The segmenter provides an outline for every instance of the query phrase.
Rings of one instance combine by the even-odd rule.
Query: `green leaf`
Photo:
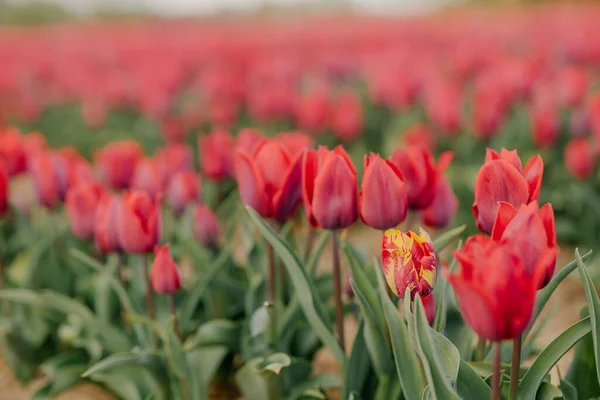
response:
[[[587,302],[592,332],[593,344],[596,366],[600,365],[600,299],[589,274],[579,254],[578,248],[575,251],[575,256],[584,290]],[[599,382],[600,380],[600,371],[597,367],[597,376]]]
[[[179,378],[185,378],[187,374],[187,370],[186,357],[180,339],[175,334],[172,326],[168,326],[164,335],[165,343],[165,355],[166,355],[168,364],[172,372]]]
[[[475,400],[491,398],[491,389],[485,382],[471,367],[468,363],[463,360],[460,360],[457,382],[457,392],[461,399],[466,400]]]
[[[548,400],[563,399],[563,395],[560,389],[547,382],[542,382],[536,394],[535,399],[538,400]]]
[[[126,367],[126,368],[137,367],[157,367],[163,363],[163,360],[155,353],[144,351],[137,352],[126,352],[113,354],[93,365],[83,372],[81,375],[84,378],[90,377],[96,374],[102,374],[113,371],[115,369]]]
[[[235,380],[243,396],[248,399],[275,400],[280,400],[283,396],[283,386],[281,376],[274,373],[260,373],[257,367],[265,359],[260,358],[253,359],[245,363],[238,371],[235,376]]]
[[[433,245],[435,249],[438,253],[442,251],[448,245],[458,238],[462,232],[466,229],[466,225],[463,225],[456,228],[450,230],[439,236],[433,241]]]
[[[307,398],[305,396],[309,395],[314,397],[314,394],[308,392],[311,390],[324,390],[339,387],[343,384],[342,380],[337,376],[326,374],[320,374],[318,375],[314,375],[310,377],[305,381],[295,386],[287,397],[287,400],[294,400]],[[327,397],[316,397],[325,399]]]
[[[195,371],[195,374],[188,384],[196,386],[193,389],[200,393],[197,396],[201,398],[208,399],[209,395],[210,384],[223,361],[229,352],[227,347],[221,346],[212,346],[208,347],[200,347],[186,353],[186,358],[190,371]]]
[[[240,324],[233,321],[215,319],[217,320],[211,320],[201,325],[195,333],[184,340],[184,350],[187,351],[191,350],[197,347],[224,346],[232,350],[236,350],[239,346],[239,340],[241,328]]]
[[[93,381],[101,383],[109,389],[113,393],[123,400],[143,400],[140,390],[135,381],[129,378],[128,374],[110,373],[100,373],[93,376]]]
[[[293,284],[298,299],[307,319],[319,337],[330,350],[336,359],[343,365],[345,358],[344,349],[341,349],[330,328],[331,324],[330,319],[326,317],[325,309],[320,299],[316,294],[314,285],[300,262],[298,257],[294,252],[264,221],[252,208],[246,207],[250,218],[265,238],[273,247],[285,265],[290,279],[288,280]]]
[[[53,371],[52,374],[47,374],[48,383],[37,390],[32,396],[32,400],[45,399],[56,396],[63,391],[81,382],[81,374],[86,368],[86,364],[82,363],[76,363],[63,366]]]
[[[578,261],[574,260],[562,268],[553,278],[544,289],[540,290],[538,293],[535,307],[533,317],[530,323],[530,327],[532,326],[548,301],[553,293],[561,282],[573,271],[577,268],[577,262]],[[591,250],[581,257],[582,261],[584,261],[590,257],[592,253]]]
[[[597,368],[594,353],[594,345],[592,335],[587,335],[576,344],[574,356],[573,360],[566,375],[565,380],[569,382],[576,388],[578,395],[581,399],[588,399],[600,397],[600,383],[597,378],[596,371]],[[587,310],[587,306],[582,310],[581,317],[584,318],[588,315]]]
[[[352,278],[350,283],[365,319],[365,340],[375,371],[379,377],[385,376],[391,371],[392,367],[391,352],[388,344],[385,339],[385,332],[381,329],[386,329],[384,325],[379,325],[375,315],[362,292],[358,287]]]
[[[364,338],[364,321],[360,321],[357,332],[355,337],[350,356],[343,369],[343,380],[344,384],[342,390],[342,399],[346,399],[350,397],[352,392],[356,391],[361,392],[370,371],[370,360],[368,350]]]
[[[321,259],[322,253],[328,242],[329,236],[329,232],[323,230],[320,234],[316,245],[310,257],[306,266],[307,271],[310,277],[314,277],[317,269],[318,263]]]
[[[268,356],[267,358],[256,364],[256,367],[259,372],[263,372],[270,371],[276,374],[280,374],[282,369],[291,365],[291,359],[287,354],[283,353],[275,353]]]
[[[560,335],[549,345],[543,350],[531,366],[519,384],[519,398],[526,399],[534,398],[538,388],[546,375],[562,357],[566,352],[587,334],[591,331],[590,317],[586,317],[570,327]]]
[[[578,394],[577,390],[569,381],[561,380],[560,385],[560,389],[563,395],[564,399],[565,400],[578,400]],[[591,398],[589,397],[584,397],[587,398]]]
[[[439,293],[440,294],[436,293],[436,313],[433,326],[434,329],[439,332],[444,332],[446,326],[447,310],[447,301],[449,288],[448,281],[442,276],[438,276]],[[457,262],[456,258],[453,258],[449,268],[451,273],[456,268]],[[459,250],[462,246],[462,240],[459,240],[456,250]]]
[[[434,398],[453,399],[459,400],[460,398],[453,389],[451,380],[441,361],[441,356],[435,346],[432,338],[428,332],[435,332],[428,324],[426,315],[420,297],[416,296],[414,301],[415,307],[415,336],[427,380]],[[457,374],[459,365],[456,365],[456,372]],[[458,351],[457,349],[454,355],[457,355]],[[457,364],[460,360],[456,360]]]
[[[401,383],[404,397],[408,400],[420,400],[424,390],[423,379],[420,370],[420,364],[410,339],[408,330],[405,322],[394,305],[386,293],[381,295],[381,301],[386,321],[387,321],[397,373]]]

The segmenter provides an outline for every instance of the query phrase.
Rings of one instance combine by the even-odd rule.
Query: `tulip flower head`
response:
[[[211,180],[220,181],[228,179],[232,176],[233,168],[233,152],[234,144],[231,136],[226,130],[217,130],[207,135],[199,138],[198,142],[200,163],[201,169],[204,175]]]
[[[486,159],[476,178],[475,185],[475,199],[472,209],[479,230],[485,233],[491,233],[499,202],[503,201],[511,204],[516,207],[538,200],[541,186],[544,165],[541,157],[537,155],[531,158],[523,170],[520,158],[516,150],[510,151],[503,148],[499,154],[491,149],[487,149]]]
[[[434,294],[432,291],[430,294],[426,296],[421,298],[429,325],[431,326],[434,323],[436,314],[436,304]]]
[[[250,128],[244,128],[238,132],[238,134],[235,139],[235,151],[240,150],[244,151],[248,153],[252,153],[256,145],[264,139],[263,135],[259,130]]]
[[[171,255],[169,248],[169,243],[164,246],[158,247],[155,248],[155,256],[150,273],[150,281],[153,289],[156,293],[167,294],[171,294],[177,292],[181,286],[181,279],[179,270]]]
[[[152,158],[146,158],[139,161],[136,166],[131,181],[130,188],[136,190],[144,191],[154,198],[158,193],[162,192],[165,180],[163,175],[163,171],[156,160]]]
[[[214,213],[204,204],[200,204],[195,206],[193,215],[194,233],[197,241],[204,246],[208,248],[213,248],[217,247],[221,238],[221,229],[219,221]]]
[[[187,205],[196,201],[202,198],[200,179],[197,173],[190,171],[186,171],[184,172],[180,172],[174,175],[167,186],[166,197],[167,202],[170,206],[177,214],[181,214]]]
[[[547,285],[553,276],[558,250],[554,214],[551,204],[548,203],[539,208],[537,202],[533,202],[528,205],[522,205],[518,210],[510,204],[505,202],[500,202],[492,232],[492,239],[498,241],[506,241],[511,242],[523,260],[525,269],[532,274],[539,269],[545,272],[537,288],[541,289]]]
[[[436,181],[434,199],[432,203],[420,213],[423,223],[427,226],[437,228],[443,228],[449,226],[458,211],[458,200],[448,179],[445,175]]]
[[[5,213],[8,209],[9,189],[9,178],[6,169],[2,163],[0,163],[0,215]]]
[[[300,186],[302,174],[302,154],[298,153],[294,159],[281,143],[274,139],[265,139],[254,147],[254,151],[250,154],[242,150],[237,151],[235,162],[235,175],[243,203],[251,207],[264,218],[273,218],[279,222],[284,222],[293,215],[300,201]]]
[[[338,146],[332,151],[321,145],[317,151],[307,150],[304,154],[302,169],[302,189],[304,204],[308,219],[312,226],[330,230],[346,228],[356,221],[358,216],[357,175],[355,167],[348,155],[342,147]]]
[[[120,189],[128,187],[134,173],[138,161],[143,157],[143,153],[139,144],[132,140],[119,142],[111,142],[95,154],[95,162],[98,166],[107,184],[114,188]]]
[[[381,262],[386,280],[393,293],[404,299],[406,288],[410,289],[411,298],[418,294],[422,297],[429,295],[433,290],[437,276],[437,256],[430,237],[422,228],[419,235],[411,231],[407,233],[394,229],[389,229],[383,234],[382,245]]]
[[[125,251],[131,253],[148,253],[158,244],[160,232],[160,194],[154,201],[146,192],[138,191],[125,192],[123,200],[119,208],[117,216],[117,230],[120,247]]]
[[[80,239],[87,239],[93,237],[94,233],[94,229],[96,209],[104,192],[104,188],[99,184],[96,183],[82,182],[68,190],[66,197],[65,206],[67,215],[73,234]]]
[[[303,132],[299,131],[293,131],[291,132],[282,132],[277,134],[275,138],[277,140],[286,148],[292,157],[295,157],[297,154],[302,153],[306,149],[312,148],[314,143],[314,139],[310,136]]]
[[[17,129],[11,128],[4,129],[0,129],[0,164],[4,164],[6,171],[10,177],[26,170],[27,165],[27,160],[26,149],[23,142],[23,137]]]
[[[570,174],[572,176],[580,180],[585,180],[589,178],[594,171],[596,164],[596,156],[592,145],[588,139],[584,138],[577,138],[570,141],[567,145],[564,152],[564,161],[565,167]]]
[[[121,251],[118,236],[117,219],[122,200],[120,196],[112,194],[104,193],[97,204],[95,215],[94,232],[96,247],[101,251],[105,253]]]
[[[448,281],[454,289],[462,315],[467,323],[478,335],[487,340],[494,341],[508,340],[517,337],[526,329],[531,317],[539,282],[545,273],[542,269],[535,269],[531,275],[517,250],[511,243],[495,241],[482,235],[476,235],[468,239],[464,247],[454,253],[460,265],[459,272],[448,274]]]
[[[364,160],[364,173],[359,194],[359,198],[360,216],[364,223],[376,229],[384,230],[392,228],[400,224],[405,218],[408,210],[406,189],[402,174],[399,170],[391,161],[382,159],[379,155],[372,153],[369,156],[365,155]]]

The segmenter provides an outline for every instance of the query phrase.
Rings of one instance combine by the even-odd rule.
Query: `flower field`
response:
[[[468,8],[406,18],[344,15],[95,22],[0,29],[0,358],[23,385],[43,379],[28,396],[38,399],[65,395],[83,382],[119,399],[365,399],[592,399],[600,397],[600,304],[594,255],[600,234],[600,183],[597,166],[600,136],[600,7],[557,5],[498,9]]]

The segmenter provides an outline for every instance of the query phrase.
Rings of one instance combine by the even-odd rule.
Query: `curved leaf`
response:
[[[543,350],[531,366],[521,381],[518,390],[519,398],[526,399],[535,398],[536,393],[545,376],[571,347],[591,331],[590,317],[586,317],[570,327],[560,335],[549,345]]]
[[[307,319],[319,337],[330,350],[338,361],[343,364],[346,358],[343,350],[339,345],[330,327],[331,325],[329,318],[326,317],[325,309],[320,299],[315,292],[314,285],[295,253],[264,221],[252,208],[246,207],[250,218],[265,238],[273,247],[283,262],[289,275],[290,281],[294,287],[298,299],[301,307]]]
[[[95,374],[100,374],[108,372],[118,368],[127,367],[157,367],[164,361],[156,353],[144,352],[123,352],[121,353],[116,353],[109,356],[90,367],[81,374],[84,379]]]
[[[371,369],[369,354],[364,338],[364,321],[360,321],[350,356],[343,369],[343,380],[344,384],[342,390],[342,399],[346,399],[350,398],[353,392],[361,391]]]
[[[462,232],[466,229],[466,225],[464,225],[454,228],[437,237],[433,242],[433,246],[438,253],[445,249],[445,247],[458,238]]]
[[[463,360],[460,360],[457,382],[457,391],[460,397],[465,400],[478,400],[491,398],[491,389],[485,382],[471,367],[468,363]]]

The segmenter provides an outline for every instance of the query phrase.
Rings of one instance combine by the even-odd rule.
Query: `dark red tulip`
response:
[[[211,133],[198,139],[200,164],[202,172],[208,179],[219,181],[225,180],[231,177],[233,172],[233,159],[234,145],[233,140],[229,133],[224,130],[216,130]]]
[[[429,325],[433,325],[434,321],[435,321],[436,311],[436,304],[434,294],[432,291],[430,294],[426,296],[421,298]]]
[[[458,210],[458,200],[450,183],[447,177],[444,176],[436,181],[434,198],[433,202],[421,212],[421,219],[425,225],[436,228],[443,228],[449,226],[454,218]]]
[[[26,170],[27,166],[27,156],[23,142],[21,133],[17,129],[11,128],[5,128],[4,130],[0,129],[0,163],[4,163],[7,172],[10,177]]]
[[[235,151],[240,150],[244,151],[248,153],[252,153],[256,145],[261,142],[264,137],[260,131],[256,129],[248,128],[244,128],[238,132],[238,134],[235,140]]]
[[[391,161],[382,159],[379,155],[372,153],[369,156],[365,155],[364,160],[364,172],[359,193],[359,200],[360,216],[364,223],[375,229],[383,230],[395,227],[405,220],[408,208],[406,189],[402,174],[399,170]]]
[[[409,209],[421,210],[426,208],[433,202],[437,180],[442,178],[453,157],[453,152],[443,152],[436,166],[433,156],[429,150],[421,146],[410,146],[404,150],[398,148],[392,155],[390,159],[398,168],[402,173],[406,186],[408,205]]]
[[[539,147],[544,148],[550,148],[554,146],[559,137],[560,131],[560,124],[558,110],[551,107],[535,107],[530,110],[531,116],[531,126],[534,144]]]
[[[486,159],[477,176],[475,183],[475,199],[472,209],[479,230],[485,233],[491,233],[499,201],[504,201],[518,207],[523,204],[538,200],[543,176],[543,161],[539,155],[532,157],[527,163],[524,170],[516,150],[510,151],[503,149],[498,153],[491,149],[487,149]]]
[[[545,287],[551,279],[554,272],[558,250],[554,214],[551,204],[548,203],[539,208],[537,202],[532,202],[528,205],[522,205],[518,210],[510,204],[505,202],[500,202],[492,232],[492,240],[511,242],[523,260],[525,269],[532,274],[537,268],[541,268],[545,273],[539,283],[539,289]]]
[[[290,132],[282,132],[276,135],[275,138],[277,140],[284,146],[292,157],[294,157],[298,154],[303,152],[305,149],[309,149],[313,147],[314,143],[314,139],[310,136],[303,132],[299,131],[294,131]]]
[[[117,230],[120,247],[125,251],[131,253],[148,253],[158,244],[160,233],[160,196],[154,200],[146,192],[140,191],[129,191],[124,193],[124,197],[118,211],[117,222]]]
[[[154,197],[163,191],[165,180],[163,173],[163,170],[155,159],[151,158],[145,158],[138,161],[133,174],[130,185],[131,189],[143,191],[147,193],[152,197]]]
[[[117,221],[118,215],[122,202],[122,198],[117,195],[105,193],[100,199],[97,205],[95,214],[94,233],[96,247],[101,251],[105,253],[121,251],[118,236],[118,232]]]
[[[297,154],[294,159],[276,139],[265,139],[254,148],[254,152],[250,154],[240,150],[237,151],[235,163],[236,178],[243,203],[252,207],[264,218],[273,218],[279,222],[283,222],[292,216],[300,201],[300,194],[302,166],[302,154]]]
[[[221,239],[221,231],[220,224],[215,214],[204,204],[195,205],[193,217],[194,225],[194,231],[196,239],[199,243],[208,248],[213,248],[217,246]]]
[[[171,294],[177,292],[181,286],[181,278],[179,270],[171,255],[169,248],[169,244],[155,248],[155,257],[151,267],[150,276],[150,281],[153,289],[156,293],[167,294]]]
[[[0,215],[5,213],[8,209],[9,191],[9,177],[5,166],[0,162]]]
[[[468,239],[464,247],[454,254],[460,265],[459,272],[448,274],[448,280],[454,289],[462,315],[469,326],[483,339],[493,341],[513,339],[523,333],[529,323],[531,317],[538,285],[545,272],[542,268],[534,270],[532,275],[528,270],[516,249],[510,243],[494,241],[482,235],[476,235]]]
[[[102,149],[95,153],[95,163],[99,168],[105,182],[113,188],[120,189],[129,187],[137,163],[143,156],[143,152],[140,146],[136,141],[128,140],[129,141],[113,142],[109,143]]]
[[[577,138],[570,141],[567,145],[564,152],[564,161],[565,167],[570,174],[577,179],[584,180],[589,178],[595,170],[596,161],[593,147],[588,138]]]
[[[170,179],[166,191],[166,200],[169,205],[177,214],[181,214],[187,205],[195,202],[202,198],[200,179],[196,173],[191,171],[184,172],[179,172]]]
[[[342,229],[349,226],[356,221],[358,214],[357,183],[357,173],[352,161],[344,149],[339,145],[331,151],[321,145],[317,151],[307,150],[304,154],[302,170],[302,190],[304,203],[308,219],[312,226],[330,230]]]
[[[65,205],[66,211],[73,234],[80,239],[88,239],[94,236],[94,228],[96,213],[96,209],[100,200],[104,193],[104,189],[100,184],[89,182],[90,183],[82,182],[69,189],[66,196]]]

